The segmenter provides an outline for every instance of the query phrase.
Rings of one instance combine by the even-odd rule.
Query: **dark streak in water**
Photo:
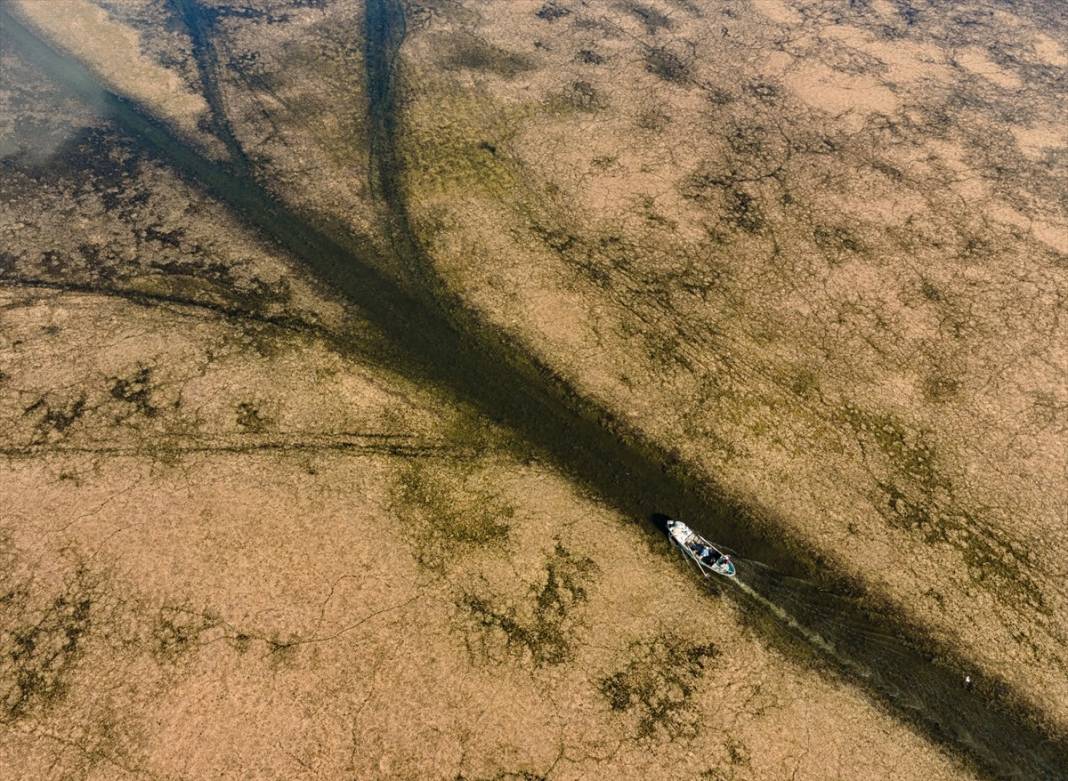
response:
[[[190,37],[192,49],[204,95],[210,109],[212,130],[223,140],[237,173],[251,176],[251,167],[242,147],[236,138],[228,119],[218,78],[219,65],[217,52],[210,39],[211,19],[206,16],[195,0],[167,0],[174,12],[182,21]]]
[[[917,727],[933,741],[962,753],[978,769],[994,777],[1051,779],[1068,777],[1068,749],[1063,738],[1053,742],[1033,725],[1038,714],[1013,714],[1002,705],[962,688],[963,662],[893,617],[895,611],[829,592],[814,582],[811,558],[795,554],[801,547],[781,543],[739,524],[748,515],[687,475],[665,469],[672,456],[582,397],[544,366],[526,356],[518,369],[528,383],[542,386],[551,397],[547,405],[565,407],[583,444],[596,446],[583,453],[561,453],[558,439],[544,440],[536,430],[531,438],[556,454],[559,461],[625,510],[679,508],[676,514],[706,531],[745,550],[747,554],[808,577],[793,577],[753,561],[739,560],[738,595],[756,611],[773,617],[835,664],[840,672],[870,693],[891,712]],[[437,278],[411,227],[402,182],[402,163],[394,146],[398,134],[396,61],[405,33],[404,12],[399,0],[367,0],[365,56],[372,121],[371,149],[379,195],[388,207],[393,248],[444,305],[459,330],[479,335],[480,342],[515,359],[524,352],[500,341],[500,337]],[[620,468],[614,479],[603,472],[605,464]],[[610,429],[612,440],[606,442],[602,434]],[[591,431],[590,422],[601,422],[597,431]]]
[[[642,517],[655,508],[685,519],[714,537],[775,568],[740,561],[740,575],[749,591],[730,591],[751,606],[752,621],[767,639],[814,653],[831,662],[840,674],[937,742],[959,752],[992,778],[1051,779],[1065,776],[1068,740],[1047,736],[1036,725],[1040,715],[962,690],[961,675],[965,662],[899,618],[893,605],[836,596],[814,582],[833,583],[829,567],[818,568],[799,540],[786,539],[770,518],[757,518],[727,499],[705,477],[692,475],[663,448],[576,391],[548,367],[470,311],[436,279],[409,224],[393,140],[396,135],[395,57],[404,35],[403,12],[396,0],[367,0],[367,56],[377,194],[384,204],[395,256],[426,286],[412,293],[386,272],[398,259],[384,257],[368,239],[325,233],[282,205],[253,180],[204,158],[129,101],[105,92],[85,68],[41,43],[0,5],[0,26],[22,54],[66,87],[110,115],[124,129],[287,252],[343,296],[391,339],[396,363],[414,379],[448,389],[493,419],[511,427],[537,454],[550,459],[587,488],[630,517]]]

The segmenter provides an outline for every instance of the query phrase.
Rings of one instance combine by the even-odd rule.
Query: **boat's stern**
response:
[[[727,577],[734,577],[736,573],[736,568],[729,556],[722,555],[711,567],[716,573]]]

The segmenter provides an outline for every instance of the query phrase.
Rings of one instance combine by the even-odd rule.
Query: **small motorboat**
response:
[[[669,538],[673,544],[681,550],[686,557],[693,561],[701,573],[706,577],[713,573],[727,577],[734,577],[736,573],[736,568],[730,557],[716,548],[713,544],[680,521],[669,518],[666,522]]]

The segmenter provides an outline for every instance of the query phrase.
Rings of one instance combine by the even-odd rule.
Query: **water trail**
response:
[[[976,762],[979,769],[998,779],[1068,779],[1068,754],[1054,740],[1034,740],[1035,735],[1025,723],[1009,720],[995,697],[996,682],[981,682],[974,688],[965,685],[966,665],[942,658],[914,642],[907,632],[895,631],[872,615],[874,610],[859,600],[835,594],[807,579],[786,576],[756,561],[736,560],[739,575],[728,583],[744,601],[774,616],[785,629],[821,653],[840,673],[898,714],[943,744],[951,745]]]
[[[848,665],[848,660],[840,657],[834,644],[830,642],[817,632],[801,624],[779,604],[769,599],[746,582],[740,572],[736,578],[729,582],[748,597],[758,603],[785,624],[786,627],[802,636],[812,645],[837,658],[839,662]],[[736,566],[741,564],[744,572],[744,567],[753,567],[756,562],[735,560]]]

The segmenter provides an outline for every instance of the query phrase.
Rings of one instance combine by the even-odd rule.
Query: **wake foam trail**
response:
[[[1061,780],[1068,778],[1068,756],[1061,741],[1038,737],[1042,729],[1020,717],[1014,708],[996,697],[993,685],[971,689],[965,688],[964,671],[934,651],[909,641],[910,634],[886,631],[885,626],[897,626],[899,621],[870,610],[860,601],[831,592],[810,581],[784,575],[753,560],[735,559],[739,575],[719,582],[733,586],[741,602],[751,610],[773,617],[779,625],[835,665],[847,680],[857,684],[915,724],[924,734],[941,744],[957,745],[974,764],[995,778]]]

